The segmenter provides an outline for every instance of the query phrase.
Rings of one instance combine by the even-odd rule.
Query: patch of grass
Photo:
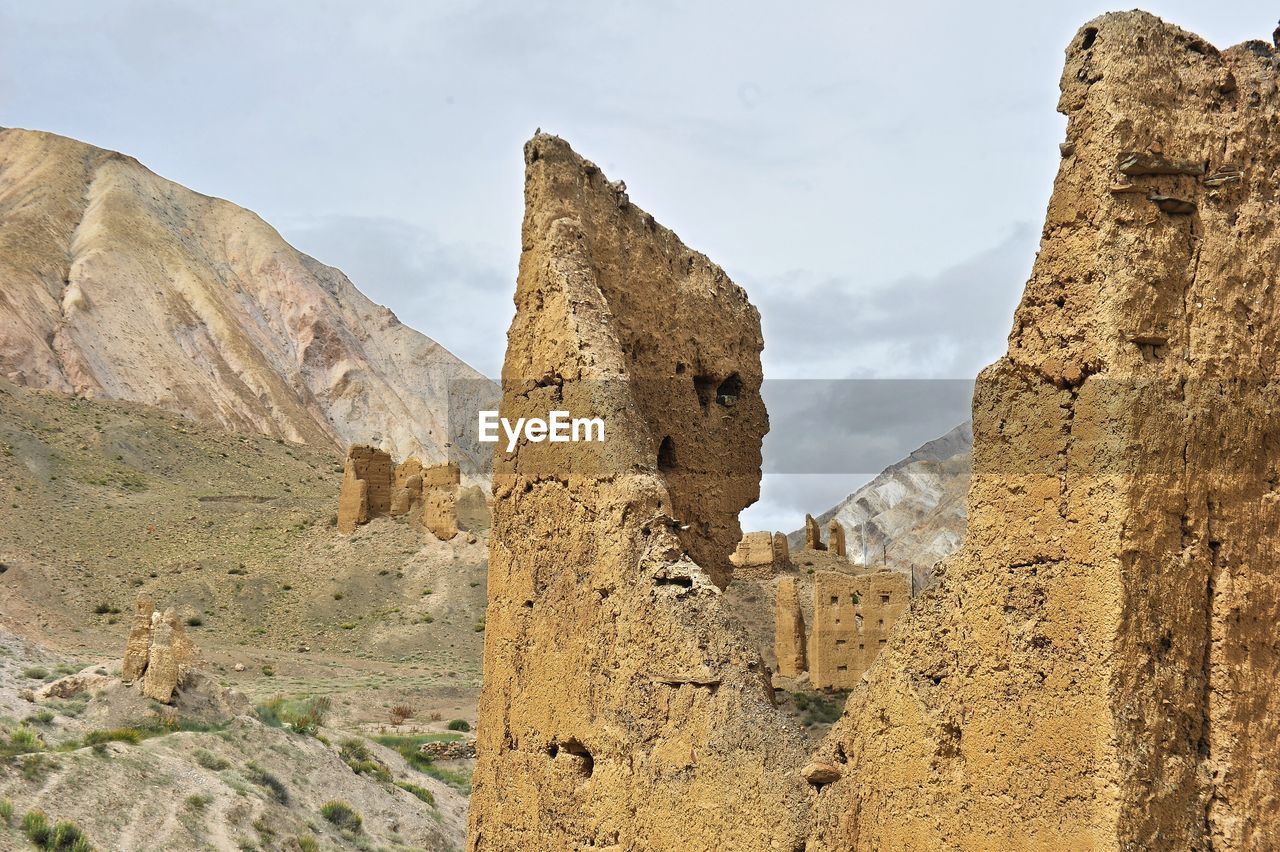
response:
[[[296,731],[305,735],[315,735],[324,722],[331,707],[331,699],[326,696],[319,696],[303,699],[291,700],[281,696],[275,696],[267,702],[256,707],[255,711],[260,721],[274,727],[289,727]]]
[[[139,744],[144,737],[143,731],[135,728],[114,728],[116,729],[94,730],[85,735],[82,743],[87,746],[94,746],[111,742],[121,742],[134,745]]]
[[[805,693],[792,693],[797,707],[802,714],[802,723],[806,728],[816,724],[833,724],[841,715],[848,695],[848,691],[840,691],[828,696],[816,694],[812,695]]]
[[[446,726],[448,730],[453,731],[469,732],[471,728],[470,724],[465,719],[453,719],[448,722]]]
[[[44,750],[45,744],[37,732],[26,726],[17,726],[9,730],[7,741],[0,742],[0,755],[16,755],[27,754]]]
[[[185,804],[188,809],[195,811],[203,811],[213,801],[213,797],[208,794],[192,794],[185,799]]]
[[[100,615],[117,615],[121,613],[121,609],[113,604],[104,602],[97,605],[94,609],[94,613]]]
[[[35,809],[26,812],[21,820],[20,829],[34,845],[42,849],[47,848],[48,843],[52,836],[52,827],[43,811]]]
[[[21,674],[26,678],[34,680],[45,680],[50,677],[50,673],[46,668],[38,666],[33,666],[24,669]]]
[[[79,828],[69,821],[60,821],[51,825],[46,815],[38,809],[32,809],[24,814],[20,827],[29,840],[39,849],[54,852],[91,852],[92,846]]]
[[[270,665],[264,665],[261,667],[261,671],[264,676],[270,677],[274,677],[275,673],[274,667]]]
[[[0,801],[0,819],[7,825],[11,825],[14,811],[13,802],[7,798]]]
[[[278,778],[251,761],[245,765],[246,774],[249,780],[256,784],[269,790],[275,799],[282,804],[289,804],[290,797],[286,786]]]
[[[392,780],[388,768],[374,757],[364,742],[353,738],[347,738],[341,744],[339,750],[339,757],[357,774],[372,776],[385,784]]]
[[[295,841],[299,848],[300,852],[319,852],[319,846],[315,838],[309,835],[300,835],[295,837]]]
[[[197,764],[212,771],[221,771],[230,768],[230,764],[227,760],[204,749],[197,749],[194,753],[194,758]]]
[[[26,718],[25,723],[28,724],[49,725],[53,722],[55,715],[53,711],[46,708],[42,708]]]
[[[407,791],[425,803],[434,806],[435,802],[434,795],[428,790],[420,786],[409,782],[398,780],[394,782],[395,786]]]
[[[320,813],[327,821],[341,829],[356,832],[361,830],[363,822],[361,815],[353,809],[351,805],[341,800],[330,800],[321,806]]]
[[[456,741],[462,739],[461,734],[451,733],[403,735],[380,735],[372,737],[373,741],[397,751],[413,769],[450,785],[466,794],[470,793],[471,779],[464,773],[438,767],[430,760],[421,755],[419,751],[422,744],[435,741]]]

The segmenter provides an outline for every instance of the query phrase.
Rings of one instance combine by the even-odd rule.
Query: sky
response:
[[[241,2],[0,2],[0,125],[52,131],[130,154],[166,178],[253,209],[301,250],[343,270],[365,293],[490,376],[499,372],[511,315],[522,203],[522,144],[537,128],[560,135],[614,179],[625,179],[631,199],[723,267],[761,309],[767,401],[793,381],[804,380],[813,417],[774,410],[760,501],[742,515],[746,529],[796,529],[806,512],[820,513],[884,467],[967,417],[966,383],[1003,352],[1014,307],[1031,268],[1066,122],[1054,109],[1064,49],[1087,19],[1116,7],[1096,2],[671,2]],[[1269,38],[1278,14],[1273,4],[1161,0],[1143,7],[1223,47],[1251,38]]]

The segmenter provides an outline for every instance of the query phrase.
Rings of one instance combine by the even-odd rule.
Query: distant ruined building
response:
[[[121,677],[125,682],[140,682],[143,695],[164,704],[169,704],[183,680],[198,659],[199,653],[195,645],[187,636],[185,630],[174,609],[155,610],[152,599],[140,594],[135,601],[135,611],[122,660]]]
[[[407,516],[443,542],[458,534],[457,506],[460,478],[459,466],[451,462],[424,468],[418,459],[412,457],[395,466],[388,452],[366,445],[353,445],[348,451],[339,498],[337,526],[339,532],[347,536],[376,516],[387,515],[398,517]]]
[[[779,571],[786,569],[790,564],[789,547],[784,533],[750,532],[744,534],[730,560],[735,569],[734,576],[740,578],[770,579]]]

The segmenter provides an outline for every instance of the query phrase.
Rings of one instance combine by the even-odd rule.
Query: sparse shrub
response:
[[[43,753],[32,753],[23,757],[20,769],[23,778],[31,783],[40,783],[50,771],[59,767],[58,762],[50,759]]]
[[[435,805],[434,795],[428,790],[420,786],[409,782],[398,780],[394,782],[396,786],[409,792],[423,802],[433,806]]]
[[[264,676],[270,677],[274,677],[275,673],[274,667],[268,664],[261,667],[261,671]]]
[[[453,719],[448,722],[446,726],[448,730],[454,731],[467,732],[471,730],[470,724],[464,719]]]
[[[194,754],[194,758],[199,766],[214,771],[221,771],[229,768],[230,764],[227,760],[204,749],[197,749]]]
[[[391,781],[391,775],[387,767],[373,756],[364,742],[353,738],[348,738],[342,742],[339,751],[339,755],[356,774],[367,775],[385,783]]]
[[[290,799],[288,791],[284,784],[277,777],[258,766],[256,763],[250,762],[245,767],[247,776],[252,782],[269,790],[277,801],[282,804],[288,804]]]
[[[141,743],[144,734],[136,728],[114,728],[116,729],[94,730],[86,734],[83,741],[86,746],[91,746],[113,742],[122,742],[135,745]]]
[[[442,720],[442,714],[438,711],[433,711],[430,715],[430,720],[437,722]]]
[[[120,614],[121,610],[112,604],[104,602],[97,605],[94,609],[94,613],[100,615],[115,615]]]
[[[486,629],[486,625],[484,621],[480,621],[475,625],[474,630],[476,632],[484,632]]]
[[[49,678],[50,674],[48,670],[43,667],[37,666],[33,666],[24,669],[21,674],[26,678],[34,680],[44,680]]]
[[[335,601],[339,601],[343,599],[344,595],[340,592],[333,592],[333,598]]]
[[[185,799],[185,804],[188,809],[195,811],[203,811],[213,800],[213,796],[206,794],[192,794]]]
[[[346,630],[350,630],[354,629],[357,625],[353,622],[345,622],[340,625],[341,629]]]
[[[275,696],[267,702],[254,708],[259,720],[274,727],[289,727],[300,733],[307,735],[315,735],[324,722],[331,707],[331,699],[326,696],[319,696],[301,700],[290,701],[282,696]]]
[[[7,825],[11,825],[14,811],[12,800],[4,799],[0,801],[0,819]]]
[[[10,729],[8,741],[4,746],[4,751],[11,755],[31,753],[43,750],[45,745],[39,734],[27,726],[18,726]]]
[[[54,712],[46,708],[42,708],[32,714],[25,720],[27,724],[31,724],[48,725],[52,723],[55,717]]]
[[[347,803],[340,800],[331,800],[321,806],[320,813],[327,821],[341,829],[357,832],[361,830],[363,820],[360,814]]]
[[[203,625],[203,620],[201,616],[197,615],[192,615],[186,619],[186,624],[191,627],[199,627]]]
[[[52,836],[52,827],[43,811],[33,809],[26,812],[21,821],[20,827],[22,831],[34,845],[42,849],[48,848],[48,843]]]
[[[395,705],[389,709],[389,719],[393,725],[398,726],[414,716],[414,712],[413,708],[406,705]]]
[[[301,852],[319,852],[319,847],[315,838],[309,835],[298,835],[295,840]]]
[[[431,614],[426,614],[420,619],[421,623],[429,624],[434,622],[434,618]]]
[[[92,848],[87,838],[79,828],[69,821],[59,821],[53,827],[52,835],[47,848],[59,852],[91,852]]]

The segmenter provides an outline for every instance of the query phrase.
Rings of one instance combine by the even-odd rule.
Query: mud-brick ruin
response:
[[[459,468],[454,462],[425,467],[413,456],[396,466],[387,452],[367,445],[353,445],[348,451],[339,498],[337,526],[339,532],[348,535],[377,516],[407,517],[442,541],[451,539],[458,534],[457,506],[460,478]]]
[[[849,689],[857,685],[880,651],[885,646],[898,619],[906,610],[910,601],[911,585],[909,576],[893,570],[882,570],[853,575],[828,571],[818,572],[814,579],[814,617],[808,652],[810,681],[815,689]],[[785,617],[780,603],[779,618]]]
[[[1280,385],[1273,341],[1280,339],[1279,276],[1280,89],[1273,45],[1255,40],[1225,51],[1141,11],[1095,18],[1069,42],[1058,107],[1068,122],[1039,251],[1002,358],[982,373],[973,399],[973,466],[965,545],[939,567],[937,583],[916,598],[847,700],[843,716],[816,745],[776,708],[761,657],[726,614],[721,590],[731,585],[737,512],[756,497],[765,412],[759,398],[759,319],[743,293],[560,141],[540,135],[528,144],[523,251],[504,376],[507,415],[569,407],[607,417],[609,444],[521,445],[496,471],[486,652],[468,847],[477,850],[590,848],[708,850],[1267,849],[1280,837],[1280,644],[1280,579],[1272,567],[1280,547]],[[682,378],[721,382],[737,374],[735,405],[713,410],[675,391]],[[666,378],[667,394],[646,389]]]
[[[750,577],[760,579],[768,579],[790,566],[789,546],[784,533],[749,532],[744,534],[730,558],[730,562],[734,567],[734,576],[741,578]]]
[[[139,594],[135,602],[135,610],[122,660],[121,677],[125,682],[139,682],[143,696],[165,704],[172,702],[174,694],[198,659],[199,653],[195,645],[187,636],[185,630],[174,609],[168,608],[162,612],[155,609],[151,598]]]

